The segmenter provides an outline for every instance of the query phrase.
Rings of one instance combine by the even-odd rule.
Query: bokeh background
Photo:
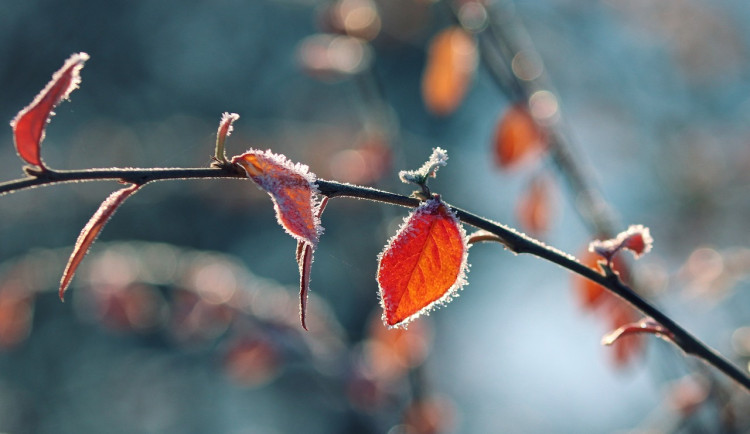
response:
[[[514,255],[493,244],[471,248],[469,284],[451,304],[414,323],[407,334],[386,332],[379,323],[375,258],[408,211],[391,206],[347,199],[332,200],[323,218],[325,229],[312,272],[311,333],[297,325],[295,244],[276,223],[269,198],[248,181],[206,180],[149,184],[118,211],[83,264],[65,304],[56,299],[56,284],[78,232],[116,183],[71,184],[17,192],[0,199],[0,431],[15,433],[186,433],[501,432],[505,433],[740,432],[748,427],[748,396],[664,342],[651,338],[618,363],[612,348],[600,346],[600,338],[612,328],[605,317],[583,306],[568,271],[534,258]],[[322,178],[355,182],[408,194],[411,187],[398,183],[397,170],[419,167],[436,145],[448,150],[450,161],[430,185],[452,204],[518,228],[517,206],[530,181],[543,174],[548,180],[548,228],[538,234],[546,243],[580,254],[592,236],[575,208],[576,196],[545,156],[507,171],[495,163],[494,138],[497,122],[515,101],[500,89],[481,60],[456,111],[438,115],[424,105],[421,82],[432,36],[455,23],[450,3],[421,0],[340,1],[272,0],[195,2],[3,0],[0,18],[0,119],[11,121],[72,52],[90,53],[81,88],[57,109],[43,145],[43,158],[52,168],[125,167],[206,167],[222,111],[241,114],[227,145],[231,156],[251,147],[270,148],[306,164]],[[749,233],[750,187],[750,9],[745,1],[526,0],[490,3],[524,25],[556,89],[575,160],[589,172],[623,229],[633,222],[649,226],[656,241],[653,251],[633,266],[646,294],[688,329],[744,367],[750,355]],[[2,181],[23,176],[8,127],[0,139]],[[362,39],[334,39],[344,27]]]

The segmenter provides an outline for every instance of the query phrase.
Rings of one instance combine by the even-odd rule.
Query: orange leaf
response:
[[[550,180],[545,177],[536,177],[530,183],[518,202],[516,210],[517,219],[526,230],[536,235],[546,232],[549,228],[552,215],[553,201]]]
[[[442,116],[451,114],[460,104],[468,89],[477,64],[477,52],[474,38],[460,27],[454,26],[446,29],[437,34],[430,42],[425,69],[422,78],[422,96],[428,110],[434,114]]]
[[[15,147],[20,157],[26,162],[44,168],[40,154],[40,146],[45,134],[45,127],[53,114],[52,110],[64,99],[68,97],[71,92],[77,88],[80,82],[80,71],[85,61],[89,59],[88,54],[82,52],[74,54],[68,58],[61,69],[54,73],[52,79],[30,104],[19,112],[10,124],[13,130]]]
[[[573,277],[573,283],[574,289],[585,309],[593,309],[601,305],[604,301],[615,297],[606,289],[597,283],[576,274]],[[581,263],[600,272],[601,272],[597,262],[602,259],[597,253],[586,250],[579,258]],[[626,283],[629,278],[629,274],[626,262],[618,256],[615,256],[612,263],[612,269],[618,273],[621,279]]]
[[[381,303],[384,309],[383,319],[388,326],[404,326],[410,321],[427,312],[436,305],[449,302],[457,289],[466,283],[465,276],[467,265],[468,246],[465,232],[453,213],[439,198],[435,197],[421,204],[405,221],[396,235],[392,238],[379,258],[379,265],[377,277],[380,291]]]
[[[532,117],[524,103],[519,103],[510,107],[501,118],[497,126],[495,137],[495,160],[498,166],[505,168],[514,167],[536,155],[546,146],[546,139],[544,131],[539,127]]]
[[[73,277],[77,268],[102,229],[118,208],[126,199],[137,191],[141,185],[134,184],[129,187],[116,191],[103,201],[99,208],[84,227],[79,235],[72,253],[67,264],[62,277],[59,290],[59,296],[63,301],[65,292]]]
[[[263,151],[251,149],[242,155],[233,157],[231,162],[244,168],[250,178],[271,196],[279,224],[296,240],[310,244],[313,249],[317,246],[318,239],[322,231],[320,220],[315,214],[319,206],[316,202],[314,195],[318,192],[315,183],[316,176],[309,171],[308,167],[299,163],[294,164],[283,155],[274,153],[269,150]]]

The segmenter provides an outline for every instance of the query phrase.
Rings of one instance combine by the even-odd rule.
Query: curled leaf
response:
[[[646,334],[652,334],[663,338],[670,339],[674,336],[670,331],[657,322],[650,318],[644,318],[641,320],[634,323],[633,322],[622,325],[615,330],[609,333],[602,338],[602,345],[611,345],[615,343],[624,336]]]
[[[296,253],[296,259],[298,264],[300,275],[300,318],[302,327],[307,331],[306,316],[307,304],[310,282],[310,273],[314,250],[311,245],[303,241],[298,241]],[[317,209],[316,216],[319,219],[328,202],[328,197],[323,197],[322,201]]]
[[[307,243],[314,249],[323,230],[316,212],[319,206],[315,200],[315,195],[318,191],[315,182],[316,176],[311,173],[306,165],[291,162],[283,155],[274,153],[269,150],[263,151],[252,149],[241,155],[233,157],[231,163],[240,165],[257,185],[271,196],[279,223],[295,240]]]
[[[215,158],[217,161],[226,162],[225,148],[224,144],[226,139],[231,133],[233,130],[233,122],[237,121],[240,117],[238,114],[225,112],[222,116],[218,129],[217,134],[215,153]]]
[[[438,33],[430,42],[425,69],[422,78],[422,96],[428,110],[434,114],[444,116],[451,114],[460,104],[468,89],[477,65],[477,50],[474,38],[464,30],[457,26],[452,26]]]
[[[623,249],[630,250],[634,255],[636,259],[651,250],[653,243],[653,238],[651,237],[649,228],[642,225],[631,225],[627,230],[620,233],[614,238],[606,240],[594,240],[589,245],[589,251],[594,252],[610,262],[616,253]]]
[[[45,127],[53,114],[53,109],[64,99],[68,98],[71,92],[77,88],[80,83],[80,71],[89,58],[88,54],[82,52],[74,54],[66,60],[61,69],[54,73],[52,79],[27,107],[21,110],[10,123],[13,130],[15,147],[20,157],[26,162],[43,168],[40,152],[40,146],[45,134]]]
[[[599,284],[579,275],[575,274],[573,277],[573,286],[576,293],[584,308],[590,310],[598,307],[611,298],[613,298],[607,289]],[[589,251],[585,251],[579,256],[581,263],[601,273],[603,273],[598,263],[601,259],[597,254]],[[616,256],[610,265],[611,269],[619,275],[620,279],[626,282],[629,278],[629,272],[627,264],[624,260]]]
[[[80,233],[68,262],[62,276],[59,291],[60,298],[64,301],[64,295],[80,263],[104,226],[122,203],[139,189],[142,185],[134,184],[130,186],[114,192],[104,200],[98,209],[84,227]]]
[[[390,241],[380,256],[377,277],[379,286],[381,303],[384,310],[383,318],[388,327],[404,326],[410,321],[427,312],[435,306],[449,302],[457,290],[466,283],[468,246],[466,234],[452,211],[437,196],[420,205],[405,221],[397,233]]]
[[[524,103],[519,103],[510,107],[503,115],[497,125],[495,136],[494,151],[496,164],[502,168],[511,168],[519,165],[537,155],[545,148],[547,139],[544,132],[535,121]]]

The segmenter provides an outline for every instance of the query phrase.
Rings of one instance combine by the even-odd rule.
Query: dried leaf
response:
[[[296,253],[296,259],[298,264],[300,275],[300,318],[302,327],[307,331],[306,316],[307,304],[310,282],[310,273],[314,250],[310,244],[302,241],[298,241]],[[328,197],[324,197],[317,208],[316,217],[320,218],[328,202]]]
[[[547,140],[544,132],[534,120],[525,104],[519,103],[510,107],[501,118],[496,128],[494,152],[496,164],[502,168],[510,168],[515,167],[537,155],[546,147]]]
[[[79,235],[74,248],[62,276],[59,291],[60,298],[64,301],[64,295],[80,263],[104,226],[123,202],[138,190],[141,186],[136,183],[130,186],[117,191],[113,193],[106,199],[102,203],[99,208],[84,227]]]
[[[434,114],[442,116],[451,114],[460,104],[468,89],[477,65],[477,50],[474,38],[464,30],[457,26],[452,26],[438,33],[430,42],[425,69],[422,78],[422,96],[428,110]]]
[[[315,182],[316,176],[309,171],[308,167],[299,163],[292,163],[283,155],[274,153],[269,150],[263,151],[251,149],[242,155],[233,157],[231,162],[244,168],[248,175],[256,184],[270,195],[273,201],[277,219],[280,225],[295,239],[309,244],[314,249],[323,230],[320,224],[320,220],[315,214],[319,206],[315,200],[315,195],[318,191]]]
[[[457,290],[466,283],[465,275],[467,268],[468,245],[465,232],[453,213],[439,198],[435,197],[423,203],[408,217],[395,236],[391,239],[380,257],[377,278],[380,290],[381,303],[384,309],[383,320],[389,326],[404,326],[410,321],[427,312],[435,306],[449,302]]]
[[[224,112],[222,116],[217,132],[216,148],[215,157],[218,161],[226,162],[225,147],[225,140],[233,132],[233,123],[238,120],[240,116],[236,113]]]
[[[88,54],[82,52],[74,54],[68,58],[61,69],[54,73],[52,79],[30,104],[19,112],[10,124],[13,130],[15,147],[20,157],[26,162],[43,168],[40,152],[40,146],[45,134],[45,128],[51,117],[54,114],[52,110],[64,99],[68,98],[69,94],[80,85],[80,71],[84,64],[89,58]]]
[[[533,234],[538,235],[546,232],[549,228],[553,212],[553,202],[551,181],[548,178],[539,176],[533,179],[528,186],[522,195],[517,205],[516,210],[517,219],[525,230]]]
[[[602,345],[611,345],[615,343],[624,336],[646,334],[652,334],[666,339],[670,339],[674,336],[670,331],[657,322],[650,318],[644,318],[637,322],[632,322],[622,325],[602,338]]]

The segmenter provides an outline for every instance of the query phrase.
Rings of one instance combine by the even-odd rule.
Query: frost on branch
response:
[[[319,218],[316,214],[319,204],[316,200],[315,196],[318,192],[315,182],[316,176],[308,170],[308,166],[298,163],[293,163],[283,155],[274,153],[269,150],[263,151],[251,149],[242,155],[233,157],[231,163],[240,165],[257,185],[271,196],[279,223],[294,239],[310,244],[313,249],[317,246],[319,238],[323,231]]]
[[[651,250],[653,243],[653,238],[651,237],[649,228],[642,225],[631,225],[627,230],[622,232],[612,239],[606,240],[598,240],[592,241],[589,245],[589,251],[594,252],[606,259],[609,264],[616,253],[623,249],[630,250],[634,255],[636,259]]]
[[[399,171],[399,178],[405,183],[412,183],[422,185],[425,183],[428,177],[435,177],[437,171],[440,166],[446,166],[448,158],[447,152],[439,147],[434,149],[429,159],[419,169],[409,171],[405,170]]]
[[[61,69],[54,73],[52,79],[27,107],[21,110],[10,123],[13,130],[15,147],[20,157],[28,163],[43,168],[40,152],[40,145],[45,136],[45,128],[51,117],[54,114],[52,110],[64,99],[68,98],[71,92],[77,88],[80,83],[80,71],[89,58],[88,54],[82,52],[74,54],[66,60]]]
[[[390,327],[404,326],[414,319],[429,312],[433,307],[449,302],[460,288],[466,284],[468,245],[466,234],[451,209],[443,203],[439,197],[435,197],[422,204],[408,216],[396,235],[391,239],[380,256],[377,279],[379,285],[381,304],[384,310],[383,321]]]

